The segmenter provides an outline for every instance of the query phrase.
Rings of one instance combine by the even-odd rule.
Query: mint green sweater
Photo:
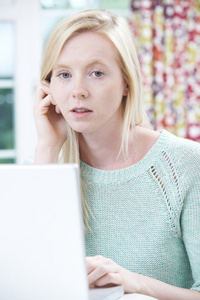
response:
[[[102,255],[111,259],[128,270],[158,279],[172,285],[200,291],[200,144],[188,140],[176,137],[164,130],[153,147],[142,160],[130,167],[124,169],[112,171],[105,171],[92,168],[81,161],[81,177],[87,188],[86,198],[95,218],[90,218],[89,223],[92,230],[87,232],[85,239],[87,256]]]

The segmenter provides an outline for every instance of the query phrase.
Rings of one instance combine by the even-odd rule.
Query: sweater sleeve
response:
[[[196,174],[194,174],[193,179],[190,185],[187,190],[181,217],[182,236],[185,246],[189,259],[193,277],[194,283],[191,289],[195,290],[200,291],[200,172],[199,170],[200,166],[198,165],[196,170]]]

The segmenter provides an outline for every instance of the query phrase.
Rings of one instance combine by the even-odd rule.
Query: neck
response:
[[[119,153],[121,147],[122,137],[122,129],[111,134],[108,131],[106,135],[105,132],[102,137],[100,136],[92,137],[91,135],[79,134],[80,156],[82,161],[95,168],[106,170],[114,170],[123,168],[130,165],[130,160],[132,158],[132,154],[130,159],[126,159],[125,158],[123,153]],[[133,141],[133,136],[134,135],[130,134],[130,140]],[[133,150],[133,143],[131,142],[129,144]]]

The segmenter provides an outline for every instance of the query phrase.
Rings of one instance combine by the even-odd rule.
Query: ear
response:
[[[123,96],[127,96],[128,94],[128,89],[129,91],[128,85],[129,84],[125,83]]]

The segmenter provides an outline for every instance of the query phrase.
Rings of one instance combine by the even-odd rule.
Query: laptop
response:
[[[79,299],[84,300],[110,300],[119,299],[124,293],[122,286],[118,286],[109,288],[101,288],[89,289],[87,280],[87,276],[85,260],[85,251],[79,181],[79,166],[75,164],[51,165],[0,165],[0,300],[75,300]]]

